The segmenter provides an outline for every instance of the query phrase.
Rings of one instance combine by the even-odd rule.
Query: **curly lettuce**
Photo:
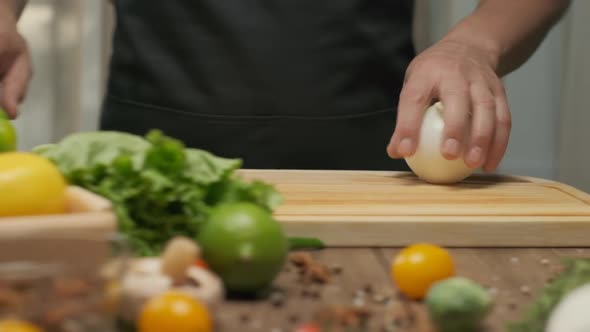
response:
[[[142,256],[158,255],[167,240],[176,235],[196,237],[201,226],[206,220],[209,210],[215,205],[228,202],[245,201],[255,203],[271,211],[283,200],[278,192],[270,185],[259,181],[245,182],[234,173],[242,164],[242,160],[221,158],[203,150],[186,148],[181,141],[166,136],[158,130],[152,130],[144,137],[121,132],[98,131],[75,133],[57,143],[38,146],[32,151],[54,162],[70,183],[87,189],[109,199],[113,204],[118,220],[119,231],[126,236],[135,253]]]

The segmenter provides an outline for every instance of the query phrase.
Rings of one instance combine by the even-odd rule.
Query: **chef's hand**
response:
[[[27,45],[24,39],[17,30],[17,24],[16,13],[11,9],[6,7],[7,2],[3,2],[0,6],[0,104],[5,110],[11,119],[16,118],[19,105],[25,96],[28,84],[32,75],[32,67]]]
[[[403,88],[400,95],[396,127],[387,151],[391,158],[403,158],[413,154],[417,146],[422,118],[424,110],[436,100],[440,100],[445,108],[444,117],[445,127],[441,150],[444,157],[448,159],[463,157],[467,165],[474,168],[482,167],[486,171],[492,171],[496,169],[504,154],[508,143],[511,126],[511,118],[503,85],[495,71],[496,64],[488,53],[476,47],[455,41],[443,40],[420,54],[412,61],[407,70]],[[471,139],[464,140],[465,130],[471,128]]]

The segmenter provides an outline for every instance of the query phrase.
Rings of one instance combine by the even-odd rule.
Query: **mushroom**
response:
[[[200,256],[200,249],[194,241],[185,237],[177,237],[168,243],[161,257],[162,264],[161,265],[162,272],[172,278],[175,284],[182,284],[188,277],[186,271]]]
[[[170,290],[181,291],[211,308],[217,305],[224,297],[225,293],[221,279],[206,269],[193,265],[200,255],[200,249],[192,240],[182,237],[178,237],[171,240],[160,257],[139,258],[132,261],[121,281],[121,298],[120,305],[122,319],[135,322],[145,302],[154,297]]]

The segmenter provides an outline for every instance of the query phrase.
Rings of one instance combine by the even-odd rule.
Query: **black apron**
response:
[[[100,124],[101,130],[118,130],[141,135],[154,128],[180,139],[188,146],[207,150],[223,157],[243,158],[245,168],[305,169],[408,170],[404,160],[391,160],[386,153],[386,146],[395,128],[396,108],[405,70],[414,53],[412,38],[413,0],[400,0],[115,0],[117,16],[109,78]]]

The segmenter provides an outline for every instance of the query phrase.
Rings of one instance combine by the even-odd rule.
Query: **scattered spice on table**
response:
[[[359,330],[366,329],[371,313],[369,310],[362,308],[357,308],[346,306],[336,305],[321,309],[315,316],[314,322],[315,321],[321,326],[343,327],[342,331],[353,329],[357,329]]]
[[[385,302],[387,298],[383,295],[379,293],[378,293],[374,295],[373,296],[373,301],[377,303],[381,303]]]
[[[332,264],[330,268],[333,274],[341,274],[343,269],[341,265],[337,264]]]
[[[286,297],[284,293],[282,292],[276,291],[278,292],[273,292],[270,296],[270,300],[271,304],[275,307],[282,307],[286,299]]]
[[[298,272],[301,277],[301,283],[309,283],[314,282],[318,283],[323,284],[329,283],[331,279],[331,270],[325,265],[313,259],[313,258],[309,253],[305,252],[295,252],[290,254],[289,259],[293,265],[294,265],[299,269]]]
[[[73,297],[80,296],[88,294],[91,290],[92,285],[88,282],[79,278],[69,278],[64,277],[58,278],[54,281],[55,292],[57,296],[64,297]]]
[[[242,323],[246,323],[250,321],[250,316],[246,313],[244,313],[240,315],[240,318],[239,318]]]
[[[353,300],[353,305],[356,307],[363,307],[365,305],[365,301],[364,298],[358,297]]]
[[[407,328],[413,326],[416,320],[416,316],[411,307],[406,302],[396,301],[389,305],[385,312],[384,321],[384,326],[391,329],[392,327],[399,328]]]
[[[288,317],[289,322],[293,323],[297,323],[299,320],[299,316],[298,316],[294,314]]]
[[[310,254],[306,252],[294,252],[289,255],[289,258],[290,262],[299,267],[302,267],[310,265],[314,260]]]

